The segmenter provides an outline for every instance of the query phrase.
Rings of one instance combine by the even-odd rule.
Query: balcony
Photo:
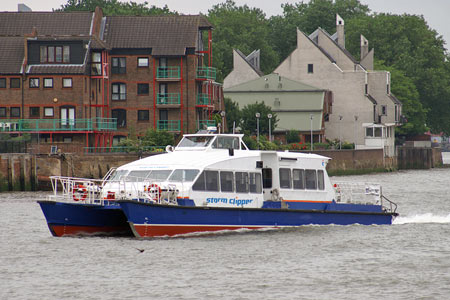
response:
[[[4,120],[0,120],[0,132],[47,132],[70,131],[76,132],[87,131],[113,131],[117,130],[117,119],[113,118],[93,118],[91,119],[26,119]]]
[[[216,68],[210,67],[198,67],[197,70],[196,74],[196,78],[199,79],[215,80],[216,78]]]
[[[157,69],[156,76],[157,80],[180,80],[180,67],[179,67],[173,66],[175,67],[158,67]]]
[[[180,93],[169,93],[165,94],[158,94],[157,97],[157,105],[180,105]]]
[[[180,120],[158,120],[157,123],[157,130],[163,131],[180,131]]]
[[[198,120],[198,128],[196,129],[200,130],[205,129],[208,127],[212,126],[216,126],[216,124],[214,120]]]
[[[196,105],[203,106],[209,105],[210,103],[209,95],[205,93],[199,93],[198,95],[197,93]]]

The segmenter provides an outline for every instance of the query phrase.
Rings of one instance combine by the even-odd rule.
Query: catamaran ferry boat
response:
[[[293,227],[307,225],[391,224],[396,214],[397,206],[383,195],[381,187],[376,184],[345,182],[331,182],[326,170],[329,158],[315,154],[288,152],[249,150],[243,141],[241,134],[217,134],[206,131],[195,134],[186,134],[175,148],[167,146],[167,153],[152,156],[129,163],[109,172],[102,181],[65,177],[52,177],[54,192],[48,200],[39,201],[52,235],[58,236],[80,234],[133,234],[137,237],[153,237],[225,230]]]

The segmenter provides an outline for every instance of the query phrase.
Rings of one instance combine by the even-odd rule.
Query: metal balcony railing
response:
[[[165,94],[158,94],[157,97],[157,104],[162,105],[179,105],[180,103],[180,93],[169,93]]]
[[[157,130],[174,131],[180,131],[180,120],[158,120],[157,123]]]
[[[210,126],[216,126],[216,124],[214,120],[198,120],[198,128],[196,129],[200,130],[205,129]]]
[[[197,98],[196,105],[209,105],[210,103],[209,95],[205,93],[199,93],[198,95],[197,93]]]
[[[215,80],[216,78],[216,68],[210,67],[198,67],[196,77],[197,75],[197,79],[208,79]]]
[[[159,67],[158,66],[156,75],[157,79],[180,79],[180,67],[174,66],[172,67]]]
[[[117,119],[113,118],[94,118],[90,119],[16,119],[6,120],[0,119],[0,132],[40,132],[63,131],[92,131],[96,130],[101,131],[113,131],[117,130]]]

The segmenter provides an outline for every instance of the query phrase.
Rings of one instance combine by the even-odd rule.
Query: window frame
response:
[[[138,57],[137,60],[137,67],[140,68],[148,68],[149,66],[149,58],[147,57]],[[141,65],[140,62],[141,60],[145,60],[146,62],[146,64],[145,65]]]
[[[126,74],[126,57],[112,57],[111,60],[111,73],[114,74]],[[116,62],[118,64],[115,66]],[[122,65],[123,62],[123,67]]]
[[[30,107],[29,108],[29,117],[32,118],[40,118],[40,107],[32,106]],[[33,114],[33,110],[35,110],[34,112]],[[36,111],[37,109],[37,113],[36,115]]]
[[[233,193],[234,191],[234,173],[231,171],[220,171],[220,184],[221,192],[228,192]],[[231,188],[230,190],[229,185],[230,181],[226,179],[230,179],[229,178],[225,178],[229,175],[231,175]],[[225,190],[224,188],[225,186]]]
[[[249,193],[249,176],[248,172],[239,171],[234,173],[235,177],[234,175],[235,183],[235,189],[236,193],[247,194]],[[244,187],[244,189],[241,189],[241,187]],[[241,182],[239,182],[237,181],[241,181]],[[246,181],[244,182],[242,182],[242,181]]]
[[[0,118],[6,118],[7,116],[7,107],[0,107]]]
[[[291,189],[292,187],[292,172],[290,168],[279,168],[279,180],[280,188],[285,189]],[[288,179],[282,179],[282,177],[285,176],[281,173],[285,171],[287,171]],[[288,185],[284,184],[287,183],[288,183]]]
[[[111,84],[111,100],[116,101],[123,101],[127,100],[127,90],[126,83],[120,82],[115,82]],[[124,87],[125,92],[123,93],[121,93],[121,88]],[[117,87],[117,92],[114,92],[114,88]],[[118,96],[118,98],[116,100],[114,96]]]
[[[32,89],[39,89],[40,87],[40,78],[32,77],[34,78],[29,78],[29,88]],[[37,80],[37,85],[33,84],[33,85],[32,87],[32,82],[36,82]]]
[[[44,118],[50,118],[54,117],[54,107],[44,107]],[[50,110],[51,108],[51,115],[49,115],[47,114],[48,110]]]
[[[137,83],[137,95],[140,96],[148,96],[149,94],[149,83]],[[142,86],[146,86],[146,92],[142,93],[140,87],[142,87]]]
[[[11,79],[10,77],[10,89],[20,89],[20,78],[16,77],[12,77]],[[13,86],[13,82],[17,82],[18,84],[17,88],[16,86]]]
[[[317,190],[317,170],[313,169],[305,169],[305,189],[308,190]],[[310,179],[310,178],[312,174],[307,175],[310,173],[314,172],[314,182],[310,180],[309,182],[308,179]],[[314,183],[314,187],[311,186],[310,183]]]
[[[43,87],[46,89],[52,89],[54,86],[53,78],[44,78],[43,81]],[[47,84],[46,84],[49,79],[51,82],[51,86],[47,86]]]
[[[4,77],[0,78],[0,80],[0,89],[6,89],[7,85],[7,78],[5,77]],[[1,83],[5,83],[3,84],[1,84]]]
[[[62,78],[62,88],[66,88],[66,89],[74,87],[73,86],[73,79],[70,77],[65,77],[67,78]],[[66,86],[65,83],[66,80],[70,80],[70,86]]]
[[[10,107],[10,117],[13,118],[20,118],[21,114],[21,110],[20,107]],[[14,113],[13,115],[13,111],[18,112],[18,114]]]
[[[149,121],[149,110],[138,110],[137,115],[137,120],[140,121]],[[144,113],[144,115],[141,114]]]
[[[69,64],[70,62],[70,46],[68,45],[41,45],[39,48],[39,61],[40,63],[59,64]]]
[[[309,74],[313,74],[314,72],[314,64],[308,64],[307,67],[307,73]]]

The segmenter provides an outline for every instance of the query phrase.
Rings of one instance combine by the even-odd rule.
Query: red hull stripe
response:
[[[252,226],[212,225],[139,225],[133,224],[134,232],[140,237],[151,237],[172,236],[192,233],[199,232],[207,232],[227,230],[248,229],[257,229],[273,227],[275,226]]]
[[[89,226],[55,225],[49,225],[51,231],[53,235],[59,237],[67,235],[99,235],[106,234],[104,235],[126,232],[127,228],[122,227],[104,226],[100,227],[96,226]]]

